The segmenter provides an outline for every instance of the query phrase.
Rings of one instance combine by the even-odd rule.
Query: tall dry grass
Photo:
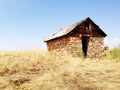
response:
[[[102,60],[85,59],[69,57],[64,57],[56,56],[47,52],[43,51],[1,51],[0,54],[0,90],[120,90],[120,62],[109,58]]]

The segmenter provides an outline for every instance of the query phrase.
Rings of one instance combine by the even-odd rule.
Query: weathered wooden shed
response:
[[[66,54],[74,56],[78,56],[82,55],[86,57],[101,57],[105,55],[106,47],[104,44],[104,39],[107,35],[103,32],[97,24],[95,24],[89,17],[87,18],[69,26],[69,27],[62,29],[58,32],[49,37],[45,38],[44,42],[45,41],[46,42],[48,50],[51,51],[53,51],[57,53],[58,54],[64,55]]]

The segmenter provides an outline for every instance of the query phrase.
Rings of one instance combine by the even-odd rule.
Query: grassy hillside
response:
[[[0,90],[120,90],[120,53],[120,48],[118,51],[117,51],[112,50],[106,58],[102,60],[96,60],[86,59],[84,60],[79,58],[65,57],[60,57],[47,53],[49,52],[41,51],[1,51],[0,54]],[[115,57],[114,52],[116,52],[117,56],[118,57]]]

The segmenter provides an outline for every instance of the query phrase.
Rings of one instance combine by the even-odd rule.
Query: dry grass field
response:
[[[44,51],[0,51],[0,90],[120,90],[120,48],[117,53],[114,48],[105,59],[84,59],[80,58],[64,57],[60,57],[56,56]]]

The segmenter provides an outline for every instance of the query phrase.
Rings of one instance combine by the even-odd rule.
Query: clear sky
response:
[[[43,37],[51,35],[59,30],[79,21],[86,18],[87,17],[89,17],[108,35],[105,41],[106,44],[111,47],[114,47],[120,43],[120,0],[0,0],[0,50],[4,50],[33,49],[44,49],[47,47],[44,43]]]

